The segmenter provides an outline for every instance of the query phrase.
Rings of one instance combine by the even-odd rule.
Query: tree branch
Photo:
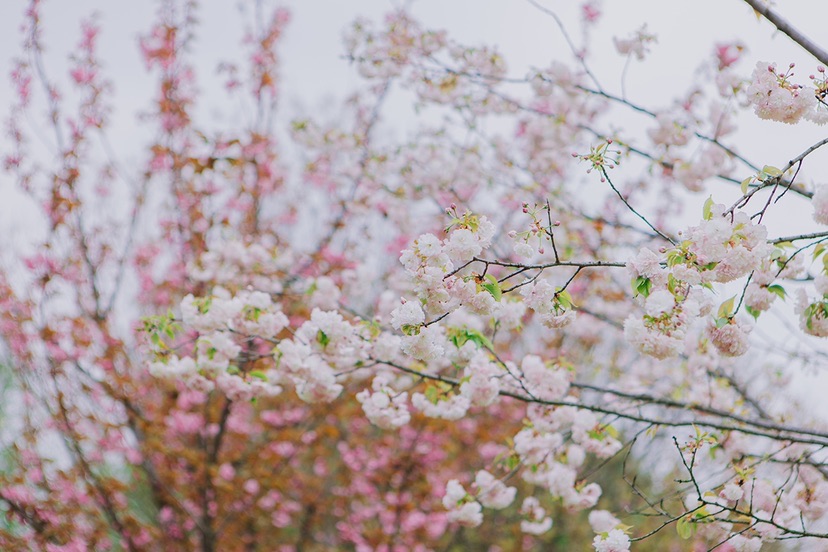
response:
[[[772,10],[760,0],[743,0],[749,5],[759,14],[765,18],[771,23],[780,31],[788,36],[799,45],[824,65],[828,65],[828,53],[819,46],[806,37],[797,29]]]

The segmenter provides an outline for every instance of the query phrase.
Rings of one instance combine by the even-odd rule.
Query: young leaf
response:
[[[563,309],[567,310],[573,307],[574,305],[572,298],[568,291],[564,290],[558,290],[555,295],[557,302]]]
[[[324,348],[329,344],[330,340],[326,333],[321,330],[318,330],[317,335],[317,340],[322,347]]]
[[[467,341],[471,341],[479,347],[484,347],[489,349],[493,349],[493,345],[491,341],[485,336],[477,330],[470,329],[466,329],[465,332]]]
[[[777,284],[767,286],[767,290],[772,293],[784,300],[787,295],[785,290],[782,286]]]
[[[735,301],[736,297],[734,296],[722,303],[718,311],[718,318],[731,318],[734,313]]]
[[[676,529],[678,534],[682,539],[686,540],[692,537],[695,531],[695,525],[688,516],[682,518],[678,521],[676,525]]]
[[[492,275],[488,274],[486,277],[487,281],[486,283],[482,283],[481,287],[490,293],[496,301],[500,302],[502,295],[502,290],[498,281]]]
[[[711,194],[707,199],[704,204],[703,209],[703,220],[712,220],[712,207],[714,204]]]
[[[650,293],[652,287],[652,283],[650,279],[642,276],[638,276],[633,282],[633,288],[637,295],[643,295],[644,297],[648,297]]]
[[[783,171],[773,166],[765,165],[762,170],[765,174],[771,177],[777,177],[782,175]]]

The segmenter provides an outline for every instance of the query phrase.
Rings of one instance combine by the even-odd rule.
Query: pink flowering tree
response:
[[[828,121],[828,55],[762,1],[745,2],[815,59],[809,75],[783,60],[757,60],[738,42],[712,44],[700,85],[658,106],[640,105],[592,71],[590,43],[576,44],[557,13],[532,1],[538,15],[556,25],[572,49],[527,74],[513,73],[495,45],[467,45],[396,10],[380,21],[358,20],[346,31],[344,55],[364,80],[335,123],[302,116],[280,128],[279,41],[290,16],[284,9],[258,12],[238,61],[217,60],[231,97],[254,115],[217,130],[196,116],[199,99],[191,49],[199,27],[193,2],[166,0],[139,46],[156,89],[143,118],[154,132],[137,171],[124,166],[111,123],[111,86],[99,63],[97,18],[84,23],[64,80],[45,71],[40,1],[29,2],[21,55],[11,75],[17,98],[9,113],[4,164],[16,193],[38,216],[31,241],[3,255],[0,271],[0,333],[9,373],[0,481],[0,547],[4,550],[442,550],[549,547],[606,552],[667,547],[688,539],[692,550],[753,551],[775,541],[793,541],[804,550],[828,550],[828,433],[820,407],[797,400],[817,376],[801,367],[825,362],[820,338],[828,337],[828,189],[813,158],[828,138],[788,158],[759,159],[733,138],[740,120],[767,125],[821,125]],[[645,25],[612,41],[622,63],[645,64],[659,37]],[[388,136],[389,99],[400,93],[424,114],[423,123],[401,138]],[[586,38],[602,16],[598,2],[585,2],[579,23]],[[797,212],[792,233],[774,234],[774,215]],[[628,111],[642,116],[640,128],[616,129],[611,119]]]

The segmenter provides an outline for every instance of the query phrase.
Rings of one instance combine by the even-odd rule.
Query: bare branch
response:
[[[828,65],[828,52],[827,52],[808,38],[774,11],[764,2],[760,0],[743,0],[749,5],[759,14],[764,17],[780,31],[788,36],[799,45],[823,64]]]

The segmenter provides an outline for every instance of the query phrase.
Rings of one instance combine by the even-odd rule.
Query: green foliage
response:
[[[452,343],[459,349],[469,341],[473,342],[479,348],[493,349],[493,344],[489,339],[479,331],[465,327],[460,328],[456,327],[450,327],[447,331],[447,336]]]
[[[170,310],[166,314],[153,316],[148,316],[141,319],[143,331],[147,334],[152,344],[160,351],[164,351],[170,348],[164,339],[174,339],[177,332],[181,331],[181,325]],[[199,305],[199,310],[201,309],[201,305]]]

